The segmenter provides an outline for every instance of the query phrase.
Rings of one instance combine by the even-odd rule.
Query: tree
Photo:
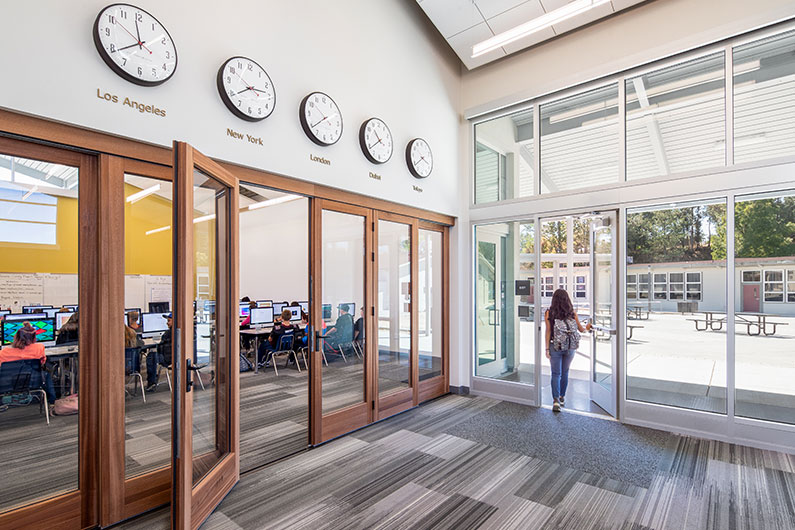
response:
[[[711,211],[708,206],[698,206],[632,213],[627,216],[627,242],[628,256],[635,263],[654,263],[684,261],[696,261],[713,259],[711,246],[716,230],[719,232],[716,221],[720,216],[720,208],[725,219],[725,206],[715,205]]]
[[[735,256],[740,257],[779,257],[795,255],[795,196],[743,201],[738,201],[735,206]]]

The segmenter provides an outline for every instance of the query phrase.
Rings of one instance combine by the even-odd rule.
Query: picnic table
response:
[[[768,336],[775,335],[778,326],[784,326],[789,324],[782,322],[771,321],[770,318],[776,316],[763,313],[744,313],[735,313],[735,325],[742,326],[746,326],[746,333],[750,336],[757,336],[761,334]],[[721,331],[727,320],[726,312],[714,311],[702,311],[704,318],[692,318],[687,320],[694,322],[696,331]]]
[[[635,305],[627,307],[627,319],[644,320],[648,320],[650,312],[650,308],[639,305]],[[645,310],[645,316],[643,315]]]

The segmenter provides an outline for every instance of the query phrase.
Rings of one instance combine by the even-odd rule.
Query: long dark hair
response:
[[[558,289],[554,292],[549,310],[549,320],[554,323],[554,320],[565,320],[575,318],[575,314],[571,300],[566,290],[562,289]]]
[[[23,349],[36,342],[36,330],[31,326],[29,322],[25,321],[22,328],[17,331],[15,335],[12,347],[18,349]]]

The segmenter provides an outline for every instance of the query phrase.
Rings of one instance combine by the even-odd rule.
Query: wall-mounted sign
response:
[[[529,280],[515,280],[515,296],[528,296],[531,294],[531,290],[532,282]]]

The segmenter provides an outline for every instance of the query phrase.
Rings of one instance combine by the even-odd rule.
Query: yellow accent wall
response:
[[[125,201],[125,274],[152,275],[172,275],[172,240],[173,234],[171,228],[149,235],[145,235],[148,231],[172,225],[172,202],[161,197],[156,194],[152,194],[132,204]],[[125,198],[142,189],[125,183]],[[158,181],[152,180],[153,185]]]

